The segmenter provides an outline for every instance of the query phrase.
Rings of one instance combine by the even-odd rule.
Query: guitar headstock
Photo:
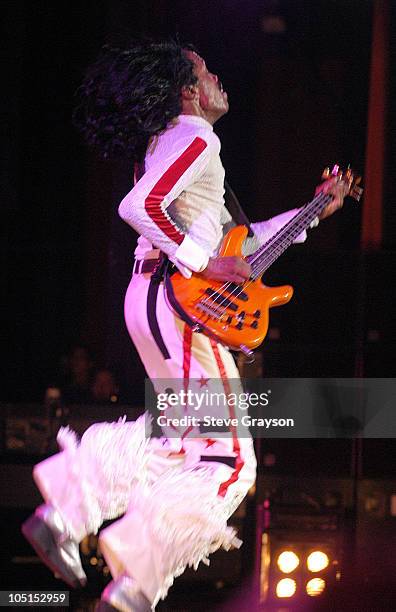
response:
[[[362,176],[358,175],[348,166],[344,172],[338,165],[334,165],[333,169],[330,171],[330,167],[326,167],[323,172],[322,177],[324,180],[328,179],[332,177],[338,177],[339,180],[344,182],[348,187],[348,195],[354,199],[359,202],[363,193],[363,188],[359,186],[362,179]]]

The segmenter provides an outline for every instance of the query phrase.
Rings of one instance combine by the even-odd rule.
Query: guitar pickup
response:
[[[231,282],[225,288],[226,291],[232,294],[236,297],[242,301],[248,301],[248,294],[243,291],[241,285]]]
[[[209,287],[205,291],[206,294],[211,297],[214,303],[216,304],[216,303],[220,304],[226,308],[228,308],[234,311],[238,311],[238,305],[233,302],[227,298],[222,294],[221,294],[214,290]]]

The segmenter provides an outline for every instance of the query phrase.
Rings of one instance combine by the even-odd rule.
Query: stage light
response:
[[[315,572],[321,571],[329,565],[329,558],[327,554],[318,550],[313,552],[308,556],[307,561],[307,566],[310,572]]]
[[[295,570],[298,566],[300,561],[298,556],[294,552],[289,550],[285,550],[279,555],[277,560],[277,564],[281,572],[288,574]]]
[[[317,578],[310,579],[306,585],[306,591],[308,595],[313,597],[321,594],[325,588],[326,584],[325,581],[321,578],[317,577]]]
[[[278,598],[287,598],[291,597],[295,594],[297,586],[296,581],[290,578],[283,578],[277,583],[276,588],[276,594]]]

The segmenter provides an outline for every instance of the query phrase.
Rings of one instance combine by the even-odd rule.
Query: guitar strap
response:
[[[232,189],[226,180],[224,182],[225,193],[224,197],[225,201],[225,205],[230,214],[237,225],[245,225],[248,229],[248,236],[252,237],[254,234],[252,229],[248,218],[242,208],[237,197]]]

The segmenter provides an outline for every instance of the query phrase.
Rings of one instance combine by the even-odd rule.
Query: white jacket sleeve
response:
[[[119,206],[119,216],[140,234],[149,240],[154,246],[162,251],[183,270],[184,266],[189,270],[197,272],[205,269],[209,258],[204,249],[190,238],[174,221],[167,212],[167,207],[175,199],[204,172],[209,162],[211,143],[200,137],[196,137],[179,141],[169,156],[153,167],[149,168],[133,188],[124,198]]]

